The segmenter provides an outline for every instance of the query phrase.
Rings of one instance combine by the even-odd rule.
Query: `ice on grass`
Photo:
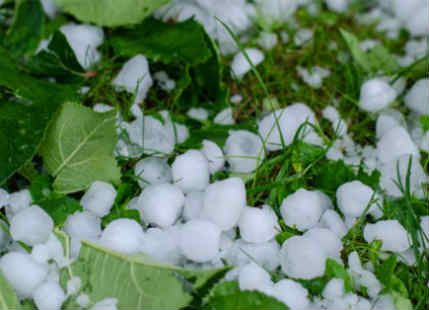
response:
[[[54,225],[52,218],[42,209],[35,205],[28,208],[22,210],[12,217],[10,224],[10,232],[13,239],[17,241],[21,241],[25,243],[30,246],[33,246],[37,244],[42,243],[48,240],[49,236],[53,229]]]
[[[377,144],[377,156],[378,160],[382,163],[386,163],[397,159],[404,155],[414,155],[419,156],[419,152],[418,148],[413,141],[410,136],[406,129],[402,127],[395,127],[384,134]]]
[[[353,283],[356,283],[358,288],[362,286],[366,287],[368,295],[372,298],[376,298],[382,289],[382,285],[376,277],[372,272],[363,268],[361,264],[360,259],[357,252],[351,252],[348,258],[349,267],[348,271],[352,278]]]
[[[202,191],[194,191],[186,194],[186,195],[183,212],[183,218],[188,221],[190,220],[197,219],[200,217],[203,206],[205,193]]]
[[[55,310],[59,310],[66,298],[65,294],[58,282],[54,281],[47,281],[38,286],[34,292],[33,299],[38,309]]]
[[[280,208],[281,213],[286,225],[293,227],[301,231],[304,231],[313,227],[318,223],[323,211],[323,203],[319,196],[316,192],[303,189],[299,189],[296,193],[291,194],[284,199]]]
[[[329,9],[339,13],[344,13],[347,9],[349,5],[350,0],[326,0],[326,3]]]
[[[40,243],[32,247],[31,255],[36,262],[43,263],[48,263],[49,260],[53,259],[57,264],[61,268],[68,264],[68,260],[65,258],[63,246],[54,233],[51,233],[48,240],[44,243]]]
[[[396,98],[397,94],[396,90],[392,87],[387,82],[382,79],[378,78],[374,78],[367,81],[362,85],[360,93],[359,106],[362,110],[369,112],[378,112],[388,107]]]
[[[180,248],[179,242],[180,238],[180,232],[181,226],[175,225],[164,230],[159,228],[151,228],[147,230],[144,236],[141,246],[141,251],[155,258],[161,262],[168,264],[177,265],[182,264],[184,260],[182,252]]]
[[[41,0],[41,5],[42,3],[43,10],[47,16],[52,19],[55,17],[59,9],[57,7],[54,0]]]
[[[230,165],[233,172],[244,173],[249,173],[254,171],[261,163],[265,155],[263,144],[259,136],[251,132],[244,130],[238,130],[236,131],[230,131],[224,147],[226,159]]]
[[[429,5],[427,1],[420,1],[422,5],[419,9],[415,11],[412,17],[406,20],[406,27],[412,36],[427,36],[428,31],[429,27],[429,21],[428,17]]]
[[[246,190],[243,181],[239,178],[234,177],[212,183],[206,188],[202,213],[202,218],[209,220],[215,224],[223,230],[228,230],[234,227],[238,221],[241,213],[246,204]]]
[[[225,163],[224,155],[222,149],[215,143],[209,140],[203,140],[202,144],[203,146],[201,150],[201,151],[206,157],[208,159],[209,169],[210,174],[213,174],[219,171],[224,167]]]
[[[326,284],[323,290],[322,295],[325,299],[332,300],[334,300],[343,296],[345,291],[344,280],[342,279],[337,278],[333,278]]]
[[[0,252],[2,252],[9,244],[11,240],[9,235],[6,229],[9,229],[7,223],[0,219]]]
[[[280,253],[281,264],[283,272],[290,277],[298,279],[304,279],[308,280],[314,278],[322,276],[325,272],[325,264],[327,257],[327,255],[323,248],[318,242],[303,236],[295,236],[286,240],[283,244]]]
[[[336,193],[337,203],[339,208],[345,216],[352,217],[360,217],[369,205],[371,201],[377,198],[375,195],[373,190],[368,186],[359,181],[352,181],[343,184],[338,188]]]
[[[208,116],[208,112],[206,109],[202,108],[190,108],[187,112],[187,116],[195,120],[202,121],[203,121],[207,120]]]
[[[133,220],[124,218],[120,218],[109,223],[102,233],[100,239],[100,243],[104,246],[116,251],[127,254],[135,253],[139,251],[144,232],[140,224]]]
[[[6,209],[6,213],[9,219],[15,214],[24,209],[30,206],[32,202],[32,198],[29,190],[28,189],[24,189],[10,194],[9,197],[8,202],[8,206]]]
[[[126,91],[135,95],[134,102],[137,103],[142,102],[146,97],[147,93],[152,86],[153,85],[153,81],[150,74],[148,62],[145,56],[141,55],[136,55],[125,63],[119,73],[112,82],[112,83],[118,90],[125,89]]]
[[[209,171],[209,164],[207,159],[201,151],[195,150],[189,150],[183,154],[176,157],[172,165],[172,170],[173,182],[185,193],[193,191],[201,191],[205,189],[209,184],[209,180],[210,176]]]
[[[4,206],[8,205],[9,201],[9,193],[5,190],[1,188],[0,189],[0,208],[4,207]]]
[[[306,84],[315,89],[319,89],[322,85],[323,84],[323,80],[330,75],[330,71],[326,69],[317,66],[308,70],[306,69],[301,67],[297,67],[297,70],[298,74],[303,80]]]
[[[242,267],[241,267],[238,275],[238,279],[240,290],[253,290],[266,291],[270,290],[273,284],[269,273],[255,263],[250,263]]]
[[[374,240],[378,240],[382,241],[382,245],[381,250],[384,251],[399,252],[403,252],[407,250],[410,246],[410,242],[408,234],[404,227],[396,220],[386,220],[380,221],[374,224],[367,224],[364,228],[364,237],[367,242],[370,243]]]
[[[214,224],[210,222],[202,220],[192,220],[181,226],[179,242],[180,247],[184,255],[189,259],[195,262],[206,262],[214,258],[218,254],[219,250],[221,230]]]
[[[184,195],[180,188],[174,185],[164,183],[164,184],[151,185],[145,188],[139,197],[138,205],[141,216],[144,222],[150,224],[154,224],[161,227],[167,227],[174,224],[181,214],[185,199]]]
[[[300,46],[302,46],[313,38],[313,32],[311,29],[305,28],[300,28],[296,33],[294,39],[294,41],[295,45]]]
[[[68,234],[73,238],[91,240],[97,239],[101,234],[101,219],[88,211],[82,212],[76,212],[68,216],[63,229]]]
[[[189,137],[189,130],[186,126],[186,125],[175,122],[174,124],[176,136],[176,142],[177,144],[181,144],[185,142]]]
[[[220,125],[231,125],[235,124],[235,121],[233,117],[233,113],[232,108],[225,108],[216,115],[214,119],[214,123]]]
[[[104,298],[96,303],[96,304],[89,309],[90,310],[117,310],[117,306],[118,300],[117,298]]]
[[[332,210],[328,210],[323,213],[323,214],[320,219],[318,226],[323,228],[327,228],[331,230],[333,232],[340,238],[341,238],[346,235],[347,231],[347,228],[344,222],[340,216],[336,211]]]
[[[289,279],[283,279],[273,285],[272,295],[285,304],[291,309],[309,309],[310,302],[307,289],[303,287],[300,283]]]
[[[135,169],[135,174],[138,178],[139,185],[142,189],[149,185],[159,184],[164,183],[168,183],[172,181],[172,174],[171,169],[166,160],[161,158],[155,157],[148,157],[141,160],[136,164]]]
[[[245,74],[250,71],[252,67],[251,64],[255,67],[264,61],[265,57],[263,53],[259,50],[254,48],[247,48],[243,52],[239,52],[234,58],[231,64],[232,75],[238,79],[242,79]],[[250,64],[249,62],[250,59]]]
[[[80,306],[84,308],[87,308],[90,303],[90,299],[88,295],[83,293],[81,294],[79,294],[76,299],[76,303]]]
[[[44,281],[48,273],[48,269],[47,265],[37,263],[28,253],[15,252],[11,251],[4,255],[0,259],[0,269],[5,277],[20,297],[25,298],[30,297],[38,286]]]
[[[280,229],[277,225],[277,218],[273,210],[268,206],[264,206],[263,208],[247,207],[242,211],[238,224],[240,230],[240,234],[243,239],[248,242],[252,242],[257,243],[266,242],[270,240],[277,234]]]
[[[283,23],[289,19],[295,12],[298,6],[299,1],[294,0],[290,1],[276,0],[257,0],[257,9],[259,13],[265,22],[269,25],[273,25],[277,23]]]
[[[76,276],[74,276],[68,280],[66,285],[67,289],[67,295],[74,295],[78,293],[82,286],[82,282],[80,278]]]
[[[265,50],[271,50],[276,46],[278,42],[278,38],[276,34],[271,32],[264,31],[262,32],[261,32],[257,41],[259,46]]]
[[[107,215],[110,211],[114,203],[117,193],[114,187],[110,184],[105,182],[99,181],[94,181],[81,199],[80,203],[85,210],[89,211],[99,217],[103,217]]]
[[[392,129],[396,127],[402,127],[406,128],[406,123],[402,113],[397,110],[391,109],[385,109],[378,117],[376,123],[376,134],[377,138],[381,138]]]
[[[407,107],[412,111],[418,114],[423,115],[429,115],[429,78],[424,78],[426,79],[421,79],[417,81],[407,93],[405,97],[404,96],[404,101]]]
[[[171,92],[176,86],[176,82],[173,80],[169,78],[168,74],[164,71],[159,71],[153,74],[154,81],[155,79],[161,89],[167,92]]]
[[[429,248],[429,216],[422,216],[420,222],[420,227],[423,233],[423,241],[427,248]]]
[[[317,242],[323,249],[327,255],[332,258],[340,258],[340,254],[343,247],[341,239],[333,232],[331,230],[324,228],[313,228],[306,232],[303,236]]]
[[[79,63],[84,69],[88,69],[97,62],[101,59],[101,54],[97,51],[97,47],[103,43],[104,37],[103,29],[99,27],[87,24],[78,24],[71,23],[61,26],[60,30],[65,36],[67,40],[74,52]]]

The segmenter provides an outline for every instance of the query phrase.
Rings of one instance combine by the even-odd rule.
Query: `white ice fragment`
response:
[[[405,128],[401,127],[395,127],[383,135],[377,144],[377,156],[378,160],[382,163],[387,163],[391,161],[399,159],[402,155],[412,155],[419,156],[419,152],[418,148],[412,140],[409,134]]]
[[[410,90],[409,90],[404,98],[404,101],[407,107],[412,111],[421,115],[429,115],[429,78],[424,78],[426,79],[421,79],[416,82]]]
[[[141,245],[141,251],[157,259],[161,262],[168,264],[176,265],[183,264],[184,259],[182,252],[180,248],[180,234],[181,226],[175,225],[164,230],[157,228],[152,228],[148,229],[144,235],[143,241]]]
[[[136,164],[135,169],[135,174],[138,178],[138,183],[142,189],[149,185],[159,184],[164,183],[168,183],[172,181],[172,174],[171,169],[166,160],[158,157],[148,157],[141,160]]]
[[[397,94],[395,89],[382,79],[376,78],[367,81],[362,85],[360,93],[359,105],[362,110],[369,112],[378,112],[388,107],[396,98]]]
[[[263,32],[260,33],[258,40],[258,45],[265,50],[271,50],[276,46],[278,42],[278,38],[276,34],[275,33],[263,31]]]
[[[229,178],[222,181],[218,181],[208,186],[205,193],[203,210],[202,211],[202,218],[206,219],[214,223],[223,230],[228,230],[234,227],[238,221],[241,213],[246,204],[246,190],[243,181],[239,178]]]
[[[90,304],[90,299],[88,295],[86,294],[79,294],[76,299],[77,304],[82,307],[85,308]]]
[[[423,4],[422,5],[419,9],[415,11],[412,17],[406,20],[406,27],[412,36],[427,36],[429,27],[429,19],[428,17],[429,5],[427,1],[419,1]]]
[[[420,227],[423,233],[423,241],[427,248],[429,248],[429,216],[422,216],[420,222]]]
[[[91,212],[99,217],[103,217],[109,213],[114,203],[115,198],[117,193],[114,187],[110,184],[105,182],[99,181],[94,181],[81,199],[80,203],[84,209]]]
[[[90,310],[117,310],[117,306],[118,300],[117,298],[104,298],[96,303],[96,304],[89,309]]]
[[[243,96],[240,94],[236,94],[230,97],[230,102],[233,103],[239,103],[243,100]]]
[[[34,292],[33,299],[38,309],[55,310],[59,310],[66,298],[65,294],[58,282],[54,281],[47,281],[38,286]]]
[[[322,295],[325,299],[332,300],[339,298],[341,298],[344,294],[344,279],[334,278],[328,282],[323,290]]]
[[[369,206],[371,199],[375,199],[376,197],[373,190],[368,186],[359,181],[353,181],[342,184],[338,189],[336,193],[337,203],[339,208],[345,216],[354,217],[360,217],[368,206]]]
[[[265,58],[264,54],[260,50],[253,48],[247,48],[242,52],[238,53],[234,58],[231,64],[232,75],[238,79],[242,79],[245,74],[251,70],[251,65],[256,66],[260,64]],[[248,61],[247,56],[249,59]],[[250,64],[249,62],[250,59]]]
[[[4,207],[4,206],[8,205],[9,201],[9,196],[10,196],[8,192],[2,188],[0,188],[0,208]]]
[[[295,0],[288,1],[278,0],[257,0],[257,11],[260,16],[259,16],[267,25],[269,27],[276,24],[281,24],[289,20],[290,18],[295,12],[298,7],[299,1]]]
[[[7,247],[11,240],[11,239],[8,233],[5,229],[8,229],[8,226],[4,221],[0,219],[0,252],[1,252]]]
[[[240,230],[240,234],[243,239],[248,242],[252,242],[257,243],[266,242],[272,239],[277,233],[279,229],[277,226],[277,218],[273,210],[268,206],[264,206],[264,208],[247,207],[242,211],[238,225]]]
[[[116,251],[127,254],[135,253],[139,251],[141,242],[143,238],[143,230],[140,224],[133,220],[124,218],[120,218],[109,223],[105,229],[104,229],[100,238],[100,243],[104,246]]]
[[[382,241],[381,251],[404,252],[410,247],[410,242],[408,234],[404,227],[396,220],[385,220],[383,221],[379,221],[374,224],[367,224],[364,229],[364,236],[365,240],[369,243],[374,240],[378,240]]]
[[[134,102],[137,103],[144,101],[149,90],[153,86],[153,81],[150,74],[148,62],[145,56],[141,55],[136,55],[125,63],[119,73],[112,82],[112,83],[118,90],[125,89],[126,91],[135,95]]]
[[[315,89],[319,89],[322,85],[323,84],[323,80],[330,75],[330,71],[326,69],[317,66],[308,70],[306,69],[301,67],[297,67],[298,74],[303,80],[303,81],[311,87]]]
[[[51,233],[48,239],[45,243],[40,243],[36,245],[32,248],[31,254],[34,260],[40,263],[46,263],[52,259],[56,262],[57,266],[61,268],[68,264],[68,260],[65,258],[63,246],[54,233]]]
[[[66,285],[67,289],[67,295],[74,295],[78,293],[82,286],[82,282],[80,278],[76,276],[74,276],[68,280]]]
[[[187,112],[187,116],[190,118],[203,122],[203,121],[207,120],[208,116],[208,111],[204,108],[190,108]]]
[[[300,46],[301,46],[311,40],[313,36],[313,31],[310,29],[304,28],[300,28],[296,33],[294,39],[295,45]]]
[[[72,237],[74,238],[91,240],[96,239],[100,236],[101,232],[101,219],[91,213],[87,211],[82,212],[76,212],[68,216],[64,226],[64,231]]]
[[[214,121],[215,124],[224,125],[231,125],[235,124],[235,121],[233,117],[233,113],[232,108],[225,108],[225,109],[221,111],[215,116]]]
[[[173,80],[169,78],[168,74],[164,71],[161,71],[154,73],[153,78],[157,81],[160,88],[165,91],[168,92],[172,91],[176,86],[176,82]]]
[[[255,263],[249,263],[241,268],[238,275],[238,279],[240,290],[256,290],[263,291],[270,288],[273,284],[269,273]]]
[[[53,18],[55,17],[58,11],[58,9],[56,5],[54,0],[41,0],[41,3],[44,11],[47,16],[52,19]]]
[[[397,110],[391,109],[385,109],[378,117],[376,123],[376,134],[377,138],[381,139],[382,137],[392,129],[396,127],[402,127],[406,128],[406,123],[402,113]]]
[[[94,112],[103,113],[113,110],[113,107],[103,103],[96,103],[93,107]]]
[[[201,151],[195,150],[189,150],[183,154],[176,157],[172,165],[172,172],[173,180],[180,189],[185,193],[193,191],[201,191],[205,189],[209,184],[209,164],[207,159]]]
[[[204,192],[202,191],[193,191],[186,194],[186,195],[183,212],[183,218],[187,221],[195,219],[197,219],[200,217],[203,206],[204,198]]]
[[[189,130],[186,125],[179,123],[175,122],[174,124],[175,128],[176,138],[176,142],[177,144],[181,144],[185,142],[189,137]]]
[[[323,249],[328,256],[334,258],[340,258],[340,254],[343,247],[341,239],[333,232],[331,230],[324,228],[312,228],[302,235],[317,242]]]
[[[206,157],[208,159],[209,169],[210,174],[213,174],[219,171],[224,167],[225,163],[224,155],[222,149],[215,143],[209,140],[203,140],[202,144],[203,146],[201,150],[201,151]]]
[[[339,238],[341,238],[346,235],[347,231],[347,229],[344,223],[344,222],[340,216],[336,211],[332,210],[326,210],[321,217],[319,222],[319,226],[323,228],[327,228],[334,232]]]
[[[300,283],[289,279],[284,279],[274,284],[273,291],[273,296],[275,297],[287,305],[291,309],[309,309],[310,302],[307,289],[303,287]]]
[[[15,214],[24,209],[30,206],[32,202],[32,198],[29,190],[28,189],[24,189],[10,194],[9,196],[8,203],[8,207],[6,211],[7,215],[9,219]]]

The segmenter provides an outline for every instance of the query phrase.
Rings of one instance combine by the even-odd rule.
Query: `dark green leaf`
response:
[[[361,165],[360,167],[357,174],[357,179],[368,186],[374,189],[377,189],[379,185],[379,181],[381,176],[381,174],[378,170],[374,170],[370,173],[372,174],[367,174],[363,167]]]
[[[380,71],[391,74],[396,72],[401,69],[401,67],[395,57],[382,45],[378,44],[368,52],[367,56],[371,64],[372,70],[376,72]]]
[[[52,181],[50,176],[46,174],[41,174],[36,177],[31,183],[29,189],[33,200],[37,205],[37,202],[43,200],[48,199],[48,197],[52,195],[51,187]]]
[[[397,258],[396,254],[393,254],[386,260],[376,267],[376,272],[375,272],[377,277],[384,286],[384,287],[387,291],[391,290],[393,285],[392,281],[397,263]]]
[[[315,187],[323,191],[331,193],[335,192],[339,186],[356,178],[353,169],[349,166],[345,164],[342,160],[337,161],[330,161],[318,168],[315,177]]]
[[[83,210],[78,201],[72,198],[65,196],[60,198],[44,200],[38,202],[38,205],[48,213],[54,221],[56,227],[62,227],[67,219],[68,215],[75,213],[77,211],[81,211]]]

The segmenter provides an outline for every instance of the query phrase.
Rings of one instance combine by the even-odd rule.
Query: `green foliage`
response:
[[[170,0],[100,0],[96,1],[78,0],[55,0],[56,4],[64,11],[71,14],[76,18],[82,22],[87,22],[96,24],[102,26],[114,27],[126,25],[138,24],[160,7],[168,2]]]
[[[113,155],[117,140],[116,128],[115,124],[116,120],[115,111],[104,113],[97,113],[88,108],[75,103],[66,103],[59,112],[54,121],[49,128],[46,138],[41,148],[40,152],[43,158],[48,171],[55,177],[53,186],[56,191],[62,193],[70,193],[86,189],[92,183],[97,180],[116,183],[119,183],[120,177],[120,170]]]
[[[8,282],[1,271],[0,272],[0,309],[5,310],[10,310],[19,309],[22,307],[19,302],[16,294],[15,291]]]
[[[339,278],[344,280],[344,287],[346,292],[348,292],[352,291],[352,282],[350,276],[344,266],[339,263],[336,261],[330,258],[328,258],[326,262],[326,266],[325,277],[326,277],[330,280],[334,278]]]
[[[340,29],[341,34],[347,44],[355,62],[365,71],[367,72],[371,72],[372,68],[367,56],[364,51],[360,48],[360,43],[358,39],[351,33],[343,29]]]
[[[237,281],[228,281],[220,284],[215,287],[210,294],[207,304],[202,309],[240,309],[244,310],[253,309],[274,309],[278,310],[283,309],[289,309],[286,305],[274,298],[266,295],[258,291],[240,291]]]

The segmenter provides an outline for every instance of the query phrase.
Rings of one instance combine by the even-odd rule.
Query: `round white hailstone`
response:
[[[199,121],[203,121],[207,120],[208,116],[208,112],[206,109],[202,108],[192,108],[188,110],[187,115],[188,117]]]
[[[117,298],[106,298],[104,299],[99,301],[93,306],[88,310],[117,310],[117,306],[118,300]]]
[[[101,54],[97,51],[97,47],[103,43],[104,37],[103,28],[87,24],[76,24],[70,23],[65,25],[61,26],[60,30],[65,36],[67,40],[74,52],[80,65],[85,69],[89,69],[93,65],[101,59]]]
[[[412,140],[409,134],[405,128],[401,127],[395,127],[382,136],[382,138],[378,141],[377,146],[377,154],[378,160],[382,163],[386,163],[393,160],[397,159],[403,155],[414,155],[419,156],[419,152],[418,148]]]
[[[344,286],[344,279],[334,278],[333,279],[329,281],[326,285],[323,290],[322,295],[325,299],[332,300],[343,297],[345,291]]]
[[[153,81],[150,74],[148,62],[145,56],[141,55],[136,55],[125,63],[119,73],[116,77],[111,83],[119,90],[123,88],[128,92],[135,94],[135,98],[134,102],[137,103],[142,102],[146,97],[147,93],[152,86],[153,85]]]
[[[261,32],[258,39],[258,45],[265,50],[271,50],[276,46],[278,42],[278,38],[276,34],[271,32]]]
[[[32,202],[32,198],[29,190],[25,189],[17,192],[11,193],[9,196],[8,204],[10,208],[9,209],[10,213],[8,211],[7,214],[9,218],[10,218],[15,214],[24,209],[30,206]],[[9,214],[13,215],[9,217]]]
[[[201,150],[202,153],[207,157],[209,166],[209,170],[210,174],[213,174],[219,171],[224,167],[225,163],[224,155],[222,149],[215,143],[209,140],[203,140],[202,144],[203,146]]]
[[[63,229],[68,234],[72,237],[80,239],[94,239],[98,238],[101,234],[101,219],[91,213],[87,211],[82,212],[76,212],[68,216]]]
[[[263,290],[267,288],[270,288],[273,284],[269,273],[255,263],[249,263],[241,268],[238,275],[238,279],[240,290]]]
[[[84,308],[88,307],[88,306],[90,303],[90,299],[88,295],[86,294],[81,294],[77,296],[76,301],[78,305]]]
[[[9,201],[9,193],[5,190],[1,188],[0,189],[0,208],[4,207],[4,206],[8,205]]]
[[[326,3],[329,9],[339,13],[344,13],[347,9],[349,4],[349,0],[326,0]]]
[[[220,237],[221,232],[218,227],[210,222],[201,220],[192,220],[183,225],[180,231],[179,245],[184,255],[189,259],[196,262],[206,262],[216,257],[219,251]]]
[[[114,203],[115,199],[117,193],[114,187],[110,184],[105,182],[99,181],[94,181],[81,199],[80,203],[84,208],[99,217],[103,217],[109,213]]]
[[[3,274],[8,281],[15,289],[20,297],[24,298],[32,296],[32,294],[39,284],[43,282],[48,273],[48,269],[47,265],[43,265],[35,262],[29,254],[17,252],[9,252],[0,258],[0,268]]]
[[[387,133],[392,129],[396,127],[402,127],[406,128],[406,123],[402,113],[396,110],[390,109],[388,109],[384,111],[378,116],[376,123],[376,132],[377,138],[381,139],[383,135]]]
[[[295,236],[288,239],[284,242],[280,251],[281,264],[283,272],[290,277],[300,279],[310,279],[321,276],[325,273],[325,263],[327,256],[323,249],[316,241],[302,236]]]
[[[189,130],[186,126],[186,125],[175,122],[174,124],[175,128],[176,138],[176,142],[177,144],[181,144],[185,142],[189,137]]]
[[[319,220],[322,214],[323,208],[322,202],[319,195],[314,191],[309,191],[304,189],[300,189],[292,194],[286,197],[283,201],[280,209],[281,213],[286,225],[293,227],[295,226],[299,231],[304,231],[311,228],[315,226]]]
[[[18,241],[22,241],[28,245],[33,246],[39,243],[42,243],[48,240],[49,236],[53,229],[54,225],[52,218],[42,209],[39,207],[34,205],[34,206],[26,208],[19,212],[11,219],[10,224],[10,232],[13,239]]]
[[[302,235],[317,242],[323,249],[329,257],[335,258],[340,257],[341,251],[343,247],[341,239],[333,232],[331,230],[323,228],[312,228]]]
[[[238,79],[242,79],[245,74],[250,71],[252,67],[247,58],[247,56],[254,67],[255,67],[264,61],[265,57],[263,53],[259,50],[254,48],[248,48],[244,50],[244,53],[240,52],[236,54],[232,61],[231,66],[232,75]]]
[[[397,168],[399,168],[399,175],[401,184],[406,185],[406,179],[410,157],[409,155],[403,155],[397,160],[393,160],[384,164],[379,167],[381,173],[380,186],[389,196],[398,197],[402,197],[403,194],[399,188],[396,182],[398,182],[398,173]],[[422,167],[417,156],[411,156],[410,183],[410,192],[418,198],[424,198],[424,190],[423,183],[427,183],[429,179]]]
[[[8,229],[8,225],[4,221],[0,219],[0,252],[4,250],[7,247],[11,240],[8,233],[5,229],[5,228]]]
[[[410,247],[410,243],[407,231],[405,229],[397,220],[386,220],[384,221],[379,221],[374,224],[367,224],[364,229],[364,236],[365,240],[369,243],[374,240],[378,240],[382,241],[381,251],[404,252]]]
[[[163,90],[167,92],[171,92],[176,86],[176,82],[168,76],[168,74],[164,71],[157,71],[159,72],[154,73],[153,77],[158,83],[159,87]]]
[[[277,23],[281,23],[289,19],[294,13],[298,7],[299,2],[297,1],[268,0],[262,1],[257,1],[257,9],[259,13],[266,23],[270,23],[273,25]]]
[[[184,193],[187,193],[193,191],[201,191],[205,189],[209,184],[209,165],[207,159],[202,152],[195,150],[189,150],[183,154],[176,157],[172,165],[172,172],[173,180],[179,188],[181,188]]]
[[[317,191],[314,191],[319,197],[321,203],[322,211],[323,212],[324,212],[329,209],[333,209],[333,204],[329,196],[326,194],[320,191],[316,190]]]
[[[423,1],[420,2],[425,3],[425,4],[422,8],[416,11],[415,10],[415,15],[408,19],[406,23],[406,27],[413,37],[414,36],[426,36],[429,28],[429,20],[427,14],[429,10],[429,6],[427,2]]]
[[[33,299],[38,309],[57,310],[61,309],[61,307],[66,298],[66,296],[64,292],[60,286],[58,282],[52,281],[47,281],[38,286],[33,295]]]
[[[284,303],[291,309],[309,309],[310,301],[308,297],[308,292],[306,288],[305,288],[299,283],[289,279],[284,279],[274,284],[273,291],[273,296],[275,297]]]
[[[74,295],[78,293],[82,286],[82,282],[80,278],[76,276],[73,277],[67,281],[67,295]]]
[[[391,309],[395,309],[394,301],[392,295],[383,294],[383,295],[378,296],[372,309],[387,309],[385,310]]]
[[[429,216],[423,216],[422,218],[421,216],[420,225],[421,229],[424,235],[423,238],[424,241],[423,242],[425,243],[426,247],[429,247]]]
[[[254,133],[244,130],[239,130],[235,131],[230,131],[224,147],[226,158],[233,172],[246,173],[250,173],[256,169],[261,163],[265,155],[264,148],[261,139]]]
[[[171,169],[165,159],[160,158],[156,157],[148,157],[141,160],[136,164],[135,169],[135,174],[138,178],[139,185],[142,189],[149,185],[165,183],[168,183],[172,181],[172,174]]]
[[[215,116],[214,121],[215,124],[224,125],[231,125],[235,124],[235,121],[233,117],[233,113],[232,108],[227,108],[221,111]]]
[[[208,186],[205,193],[204,202],[202,213],[202,218],[206,219],[214,223],[223,230],[228,230],[234,227],[238,221],[241,213],[246,204],[246,190],[243,181],[239,178],[230,178],[213,183]]]
[[[140,147],[144,148],[143,153],[150,155],[154,154],[158,155],[170,154],[173,152],[176,140],[174,130],[171,126],[170,120],[164,118],[164,123],[157,119],[151,116],[144,116],[143,121],[138,119],[131,123],[131,129],[133,130],[128,132],[130,136],[131,141]]]
[[[51,258],[55,261],[60,268],[66,265],[68,262],[64,255],[64,250],[62,245],[54,233],[51,233],[48,240],[44,243],[38,244],[32,247],[31,255],[34,260],[40,263],[47,263]]]
[[[330,75],[330,71],[326,69],[317,66],[314,67],[309,70],[301,67],[297,67],[298,74],[303,80],[306,84],[315,89],[317,89],[321,87],[323,83],[323,80]]]
[[[246,207],[242,212],[238,224],[240,230],[240,234],[243,239],[248,242],[252,242],[257,243],[266,242],[272,239],[277,233],[276,227],[277,221],[274,213],[273,217],[273,212],[267,208],[263,209],[252,207]]]
[[[359,181],[353,181],[346,183],[342,184],[337,190],[336,194],[338,206],[342,212],[345,216],[354,217],[360,217],[370,202],[374,195],[374,191],[368,186],[364,184]]]
[[[244,97],[240,94],[236,94],[230,97],[230,102],[233,103],[238,103],[242,102],[243,98]]]
[[[377,112],[382,110],[392,104],[396,98],[397,94],[395,89],[382,79],[375,78],[365,82],[361,87],[359,105],[362,110],[369,112]]]
[[[179,217],[182,211],[185,199],[184,195],[181,190],[177,186],[169,184],[158,184],[146,187],[139,197],[139,210],[143,219],[144,219],[145,223],[157,225],[161,227],[165,227],[173,225]]]
[[[105,246],[115,251],[127,254],[139,252],[141,242],[143,238],[143,230],[140,224],[133,220],[124,218],[122,219],[118,219],[113,221],[104,229],[100,238],[100,243]]]
[[[411,89],[408,92],[404,98],[405,103],[408,108],[412,111],[419,114],[424,115],[429,115],[429,78],[424,78],[426,79],[421,79],[415,83]]]
[[[195,219],[197,219],[200,217],[203,206],[204,198],[204,192],[202,191],[194,191],[192,192],[186,194],[186,195],[183,212],[183,218],[187,221]]]
[[[184,262],[182,251],[181,253],[179,244],[180,236],[180,232],[181,226],[176,225],[164,230],[157,228],[151,228],[147,230],[144,236],[143,241],[141,245],[141,251],[157,259],[161,262],[174,265],[178,265]]]

